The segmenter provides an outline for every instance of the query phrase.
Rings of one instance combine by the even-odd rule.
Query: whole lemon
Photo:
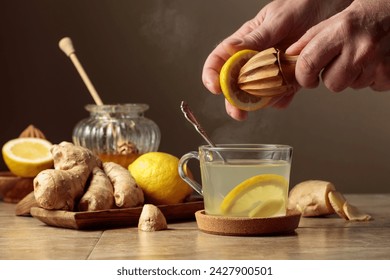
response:
[[[179,159],[176,157],[170,154],[162,152],[149,152],[142,155],[129,165],[128,169],[134,178],[137,184],[144,192],[146,202],[157,205],[172,204],[183,202],[187,196],[189,196],[192,192],[192,188],[180,178],[178,171],[178,165]]]

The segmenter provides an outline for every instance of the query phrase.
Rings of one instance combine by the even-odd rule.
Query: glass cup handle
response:
[[[181,178],[187,183],[198,193],[203,196],[203,193],[201,185],[187,176],[186,172],[185,172],[188,160],[193,159],[193,158],[199,160],[199,156],[198,152],[190,152],[184,155],[183,155],[179,161],[178,167],[178,171]]]

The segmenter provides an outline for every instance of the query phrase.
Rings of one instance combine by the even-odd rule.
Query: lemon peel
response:
[[[22,177],[34,177],[43,170],[51,168],[53,165],[53,159],[50,150],[53,144],[44,139],[27,137],[25,138],[19,138],[13,139],[5,143],[2,148],[2,154],[5,163],[11,172],[16,175]]]
[[[252,111],[260,109],[268,106],[273,99],[272,97],[261,97],[252,95],[240,89],[238,85],[238,78],[239,72],[242,66],[252,57],[259,52],[252,50],[241,50],[233,55],[226,61],[221,69],[220,74],[220,85],[223,93],[228,102],[234,106],[242,110],[247,111]]]
[[[128,169],[134,178],[138,186],[143,190],[147,203],[158,205],[182,203],[192,192],[192,188],[179,177],[178,168],[179,159],[171,154],[160,152],[148,152],[138,157],[134,162],[129,165]]]

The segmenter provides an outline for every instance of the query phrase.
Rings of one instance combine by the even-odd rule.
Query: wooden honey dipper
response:
[[[241,90],[245,91],[250,94],[261,97],[275,97],[284,95],[294,89],[296,83],[295,76],[295,67],[298,56],[290,56],[275,48],[269,48],[258,53],[248,60],[241,69],[238,78],[238,84]]]

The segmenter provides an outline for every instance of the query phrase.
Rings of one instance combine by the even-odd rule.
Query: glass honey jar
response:
[[[74,128],[72,137],[74,144],[85,147],[93,151],[104,162],[108,161],[115,162],[126,168],[141,154],[158,150],[161,138],[160,130],[157,124],[144,116],[144,112],[149,109],[149,105],[145,104],[130,103],[128,104],[106,105],[99,105],[89,104],[84,107],[90,114],[90,116],[78,122]]]

